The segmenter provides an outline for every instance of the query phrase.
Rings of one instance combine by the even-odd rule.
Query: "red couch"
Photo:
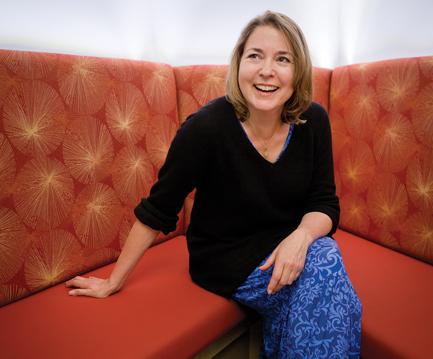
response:
[[[177,67],[145,62],[22,52],[5,50],[0,52],[0,301],[0,353],[5,358],[97,357],[166,358],[213,357],[218,351],[221,357],[257,356],[256,341],[247,339],[255,318],[233,302],[208,293],[192,283],[188,274],[188,259],[184,236],[194,195],[187,197],[176,232],[158,238],[158,244],[149,249],[120,294],[102,300],[69,297],[63,282],[78,273],[107,276],[134,220],[132,209],[142,195],[146,195],[155,179],[177,127],[186,116],[211,99],[224,93],[225,66],[197,66]],[[314,98],[329,111],[332,125],[337,186],[342,206],[341,227],[335,236],[341,248],[350,277],[363,303],[363,358],[433,358],[432,336],[433,332],[433,185],[433,56],[340,67],[333,70],[314,69]]]

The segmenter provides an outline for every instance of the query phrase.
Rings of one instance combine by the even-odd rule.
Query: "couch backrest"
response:
[[[140,198],[147,195],[165,158],[168,147],[180,122],[211,99],[224,94],[226,66],[187,66],[172,68],[167,65],[144,62],[0,50],[0,306],[116,259],[134,220],[132,210]],[[321,103],[331,114],[337,187],[342,207],[341,226],[345,229],[429,262],[433,260],[433,56],[340,67],[333,71],[314,68],[314,100]],[[177,230],[169,236],[160,236],[158,242],[184,232],[193,202],[192,193],[186,201],[184,218],[182,212]]]
[[[132,210],[142,196],[147,195],[167,152],[168,147],[179,125],[173,69],[167,65],[134,61],[10,51],[0,52],[0,305],[7,303],[101,265],[115,260],[135,219]],[[177,231],[170,236],[183,232],[183,224],[180,220]]]
[[[179,116],[180,123],[184,122],[188,116],[196,111],[211,100],[217,97],[225,95],[225,82],[228,66],[222,65],[193,65],[187,66],[174,67],[174,72],[176,81]],[[194,201],[195,189],[187,197],[184,204],[184,218],[185,228],[189,227],[191,211]]]
[[[332,123],[337,188],[341,201],[341,227],[345,229],[392,248],[432,263],[433,259],[433,57],[423,57],[386,61],[335,68],[332,74],[330,97],[330,115]]]

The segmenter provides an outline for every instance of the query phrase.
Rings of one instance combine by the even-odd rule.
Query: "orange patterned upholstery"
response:
[[[433,57],[416,58],[386,61],[337,68],[332,72],[330,117],[332,122],[337,189],[341,200],[341,228],[433,264]]]
[[[202,106],[206,104],[211,100],[225,94],[225,78],[229,67],[225,65],[197,65],[195,66],[183,66],[174,68],[174,72],[176,80],[177,90],[177,97],[179,112],[179,116],[181,123],[191,114],[198,110]]]
[[[321,68],[313,68],[313,101],[320,103],[328,112],[329,110],[329,93],[332,70]]]
[[[128,285],[121,293],[102,300],[93,298],[71,297],[67,295],[67,289],[60,284],[0,309],[0,345],[2,358],[129,358],[164,359],[190,358],[217,338],[245,319],[245,312],[233,302],[209,292],[195,285],[190,279],[188,269],[188,251],[184,236],[179,236],[149,249],[128,280]],[[108,276],[115,265],[109,264],[88,274],[103,278]]]
[[[433,314],[431,307],[433,300],[433,266],[347,232],[340,229],[335,233],[335,238],[343,255],[346,268],[353,285],[363,304],[362,324],[361,357],[375,359],[392,359],[399,358],[422,359],[433,357],[432,335],[433,331]]]
[[[179,112],[179,118],[182,124],[188,116],[196,111],[202,106],[206,104],[211,100],[217,97],[225,95],[225,80],[228,68],[226,65],[196,65],[194,66],[187,66],[175,67],[174,72],[176,80],[177,90],[177,97]],[[185,228],[187,228],[190,222],[190,217],[194,200],[195,191],[192,191],[187,197],[184,204],[184,214]]]
[[[165,158],[170,143],[179,125],[187,116],[212,99],[224,94],[226,66],[186,66],[174,68],[156,63],[0,50],[0,306],[95,268],[104,277],[113,266],[102,266],[115,260],[135,219],[132,210],[140,198],[147,195]],[[428,306],[431,301],[431,265],[384,248],[388,247],[433,264],[433,56],[340,67],[333,70],[314,68],[314,99],[330,111],[337,188],[341,201],[341,229],[336,234],[347,268],[364,308],[362,356],[366,358],[431,357],[430,336],[432,320]],[[150,319],[151,345],[143,346],[136,332],[141,330],[143,321],[136,321],[136,310],[124,307],[113,295],[104,305],[112,313],[122,312],[134,323],[119,345],[113,336],[113,350],[124,350],[123,343],[129,343],[131,356],[162,357],[191,356],[244,319],[245,315],[233,301],[221,300],[193,285],[187,273],[187,254],[184,239],[179,237],[150,249],[125,293],[136,308],[146,308],[139,313]],[[13,353],[20,350],[24,353],[63,353],[69,333],[82,343],[87,342],[81,319],[74,314],[62,327],[55,311],[43,311],[35,316],[34,306],[51,308],[55,303],[65,314],[83,310],[86,302],[68,297],[66,288],[59,285],[3,309],[0,314],[8,324],[7,335],[1,334],[2,345]],[[188,196],[176,232],[158,238],[157,243],[185,232],[193,202],[193,193]],[[31,322],[33,335],[27,346],[21,346],[23,321]],[[45,333],[37,328],[62,328],[53,343],[47,344]],[[173,323],[172,316],[197,314],[197,304],[203,312],[190,320]],[[153,274],[148,281],[136,281],[142,271]],[[105,333],[104,320],[97,320],[99,333]],[[168,287],[182,292],[180,297],[165,291]],[[163,327],[156,323],[161,316],[167,319]],[[124,319],[110,317],[115,325]],[[215,319],[221,318],[217,326],[209,326]],[[103,334],[96,340],[107,340]],[[24,313],[19,321],[16,313]]]
[[[132,210],[142,196],[147,194],[165,157],[169,145],[179,124],[176,100],[176,88],[173,70],[169,65],[132,61],[0,50],[0,306],[76,275],[115,260],[135,219]],[[184,232],[181,220],[176,231],[168,237],[160,236],[160,241]]]

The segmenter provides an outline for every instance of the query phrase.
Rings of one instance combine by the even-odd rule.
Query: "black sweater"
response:
[[[257,265],[287,236],[298,226],[304,214],[313,211],[325,213],[332,219],[333,226],[329,236],[335,232],[339,219],[339,202],[335,193],[330,126],[327,114],[321,106],[313,102],[301,118],[307,120],[306,124],[296,125],[289,144],[276,163],[270,163],[259,154],[245,135],[232,106],[225,98],[221,97],[211,102],[190,117],[178,130],[169,150],[168,155],[148,198],[142,200],[134,211],[138,219],[152,228],[167,233],[175,229],[178,214],[188,193],[196,187],[196,192],[187,239],[190,256],[190,273],[194,282],[208,290],[229,298]]]

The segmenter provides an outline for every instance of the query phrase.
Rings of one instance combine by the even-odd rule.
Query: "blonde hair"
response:
[[[312,66],[308,47],[303,34],[298,25],[291,19],[285,15],[280,13],[270,11],[266,11],[263,15],[258,16],[251,20],[243,30],[233,50],[230,61],[226,83],[226,98],[234,107],[236,114],[241,121],[245,121],[249,116],[249,110],[245,99],[240,89],[238,79],[240,62],[243,55],[246,42],[256,28],[262,26],[271,26],[282,32],[285,37],[292,48],[294,60],[294,74],[293,85],[294,91],[291,97],[286,101],[281,116],[283,122],[299,124],[306,122],[299,117],[308,107],[312,100]]]

